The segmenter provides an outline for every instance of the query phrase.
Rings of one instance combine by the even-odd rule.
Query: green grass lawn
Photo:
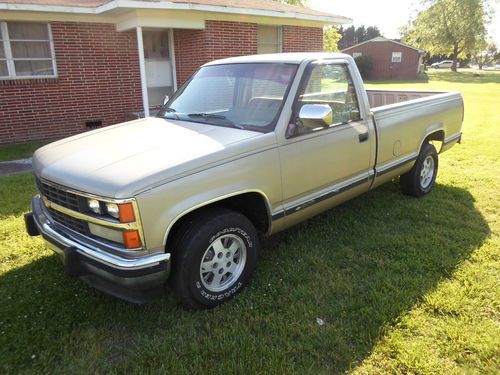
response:
[[[0,373],[167,373],[171,374],[224,373],[356,373],[360,374],[401,373],[480,374],[500,372],[500,148],[499,123],[500,73],[484,72],[476,78],[470,70],[459,73],[431,71],[429,83],[392,83],[391,87],[445,90],[459,90],[464,94],[466,110],[463,143],[441,156],[437,184],[431,194],[421,199],[403,197],[396,180],[307,222],[265,241],[257,271],[250,286],[229,303],[209,311],[185,311],[171,295],[145,306],[132,305],[102,294],[65,275],[57,258],[45,248],[39,238],[29,238],[24,232],[22,214],[28,210],[30,197],[34,192],[32,176],[25,174],[0,178]],[[317,324],[317,317],[325,321],[324,325]]]
[[[40,141],[38,142],[33,142],[20,144],[4,145],[0,145],[0,161],[7,161],[21,159],[31,157],[34,151],[39,148],[50,142],[48,141]]]

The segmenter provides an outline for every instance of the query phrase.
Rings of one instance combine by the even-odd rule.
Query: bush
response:
[[[370,73],[373,66],[373,60],[371,56],[365,55],[360,55],[362,56],[358,56],[354,59],[360,73],[363,79],[367,79]]]

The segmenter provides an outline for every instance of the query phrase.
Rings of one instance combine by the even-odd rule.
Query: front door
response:
[[[145,65],[146,78],[149,106],[153,110],[159,108],[163,103],[165,96],[171,96],[174,90],[173,73],[173,66],[171,54],[171,50],[169,40],[169,30],[154,29],[156,30],[143,30],[143,38]]]
[[[287,131],[287,141],[279,148],[282,166],[283,192],[283,201],[286,214],[292,222],[298,211],[313,214],[319,212],[336,202],[335,198],[340,199],[351,189],[351,193],[369,188],[371,146],[372,136],[367,120],[361,118],[358,100],[353,82],[346,64],[321,62],[317,64],[312,63],[306,71],[306,80],[301,84],[294,108],[293,119]],[[306,126],[297,118],[303,105],[329,106],[333,113],[333,120],[331,124],[314,123],[310,126]]]

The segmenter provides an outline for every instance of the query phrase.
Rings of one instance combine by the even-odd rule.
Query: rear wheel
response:
[[[424,144],[415,164],[410,171],[402,175],[400,179],[401,188],[404,194],[419,197],[423,196],[431,191],[436,179],[438,168],[438,155],[434,146],[430,144]]]
[[[196,309],[213,307],[222,303],[233,297],[237,293],[248,283],[255,267],[259,245],[257,232],[251,222],[243,215],[235,211],[224,209],[213,209],[204,212],[185,223],[178,233],[173,246],[173,266],[170,284],[174,292],[185,306]]]

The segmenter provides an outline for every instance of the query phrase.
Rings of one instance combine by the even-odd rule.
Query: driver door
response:
[[[282,175],[283,205],[287,222],[300,221],[306,216],[312,216],[336,204],[341,200],[346,200],[349,196],[369,189],[371,145],[374,134],[370,134],[369,119],[360,118],[359,100],[346,63],[314,62],[307,68],[293,107],[292,120],[288,126],[286,140],[280,147]],[[330,106],[333,116],[331,123],[318,122],[317,127],[299,118],[300,109],[305,105]]]

